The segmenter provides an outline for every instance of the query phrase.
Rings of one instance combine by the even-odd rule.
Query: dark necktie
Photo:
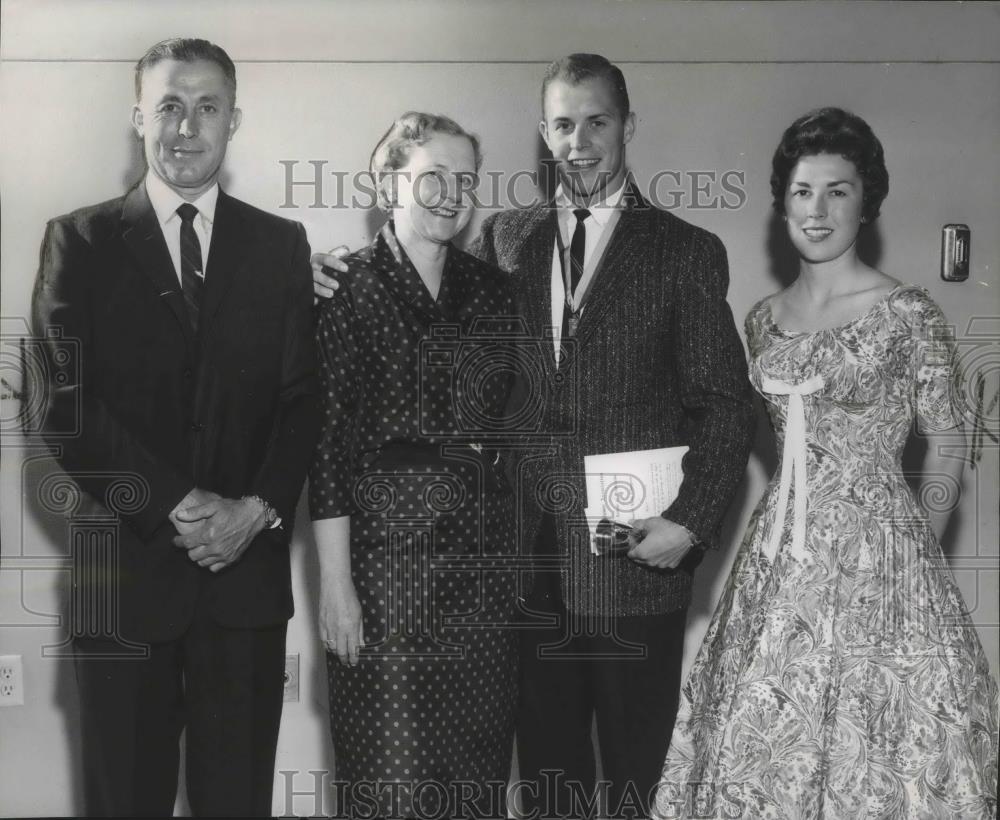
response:
[[[584,254],[586,242],[586,230],[584,222],[590,215],[590,211],[586,209],[575,209],[573,213],[577,220],[570,246],[570,279],[569,290],[566,294],[566,302],[563,313],[562,334],[563,339],[571,336],[570,313],[569,303],[575,294],[583,275],[584,265]]]
[[[183,294],[193,328],[197,331],[204,282],[203,277],[198,273],[202,271],[202,255],[200,243],[193,225],[193,221],[199,210],[189,202],[177,207],[177,212],[181,219],[180,242],[181,268],[181,278]]]

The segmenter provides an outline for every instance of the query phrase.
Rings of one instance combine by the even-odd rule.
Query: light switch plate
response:
[[[969,227],[963,224],[948,224],[943,227],[942,233],[941,276],[944,281],[958,282],[967,280],[969,276],[970,264],[971,233]]]

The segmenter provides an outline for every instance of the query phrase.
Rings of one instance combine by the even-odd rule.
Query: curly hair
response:
[[[791,174],[802,157],[823,154],[840,155],[854,165],[862,181],[863,196],[862,215],[865,222],[871,223],[878,217],[881,205],[888,194],[889,182],[882,145],[868,124],[862,118],[839,108],[827,107],[812,111],[796,120],[784,133],[772,160],[771,188],[774,208],[779,214],[785,215],[784,198]]]
[[[454,120],[446,116],[413,111],[408,111],[395,120],[379,141],[372,153],[369,166],[378,190],[379,201],[383,208],[387,208],[391,205],[386,200],[380,183],[384,176],[405,166],[409,160],[410,152],[414,146],[423,145],[435,134],[445,134],[467,138],[472,145],[475,159],[475,167],[477,172],[481,165],[482,159],[479,137],[467,131]]]

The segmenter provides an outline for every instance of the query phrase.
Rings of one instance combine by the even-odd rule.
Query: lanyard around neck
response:
[[[557,215],[556,234],[556,240],[561,272],[564,285],[564,299],[566,308],[573,319],[578,320],[589,291],[593,276],[582,291],[579,299],[575,299],[572,291],[571,270],[572,261],[568,257],[570,250],[566,246],[563,240],[559,220]],[[581,284],[585,277],[582,269],[581,274]]]

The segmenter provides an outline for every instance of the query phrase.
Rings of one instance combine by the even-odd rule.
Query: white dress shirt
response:
[[[583,221],[585,233],[584,263],[582,276],[576,290],[577,298],[587,292],[618,220],[625,184],[625,179],[619,188],[588,208],[590,215]],[[560,342],[563,314],[566,302],[563,266],[560,260],[560,246],[557,240],[553,247],[551,282],[551,317],[555,355],[558,360],[560,352]],[[568,268],[570,248],[577,221],[573,211],[579,207],[568,198],[561,184],[556,190],[557,222],[566,256],[564,263]]]
[[[169,251],[179,283],[181,283],[181,264],[180,231],[182,221],[176,209],[187,201],[151,171],[146,174],[145,183],[146,189]],[[215,184],[196,200],[190,203],[198,209],[198,214],[193,221],[193,226],[200,244],[202,259],[202,268],[199,274],[204,278],[210,247],[213,225],[219,190],[219,184]]]

